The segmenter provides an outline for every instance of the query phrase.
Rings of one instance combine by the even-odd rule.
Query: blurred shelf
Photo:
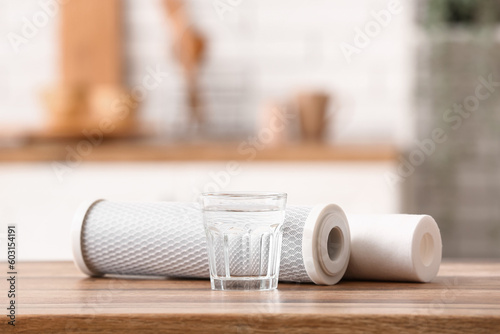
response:
[[[98,145],[93,145],[88,141],[68,141],[29,143],[20,146],[0,147],[0,162],[33,162],[56,161],[73,161],[78,158],[87,161],[225,161],[233,160],[242,161],[390,161],[396,159],[398,153],[396,147],[386,144],[344,144],[338,145],[316,144],[293,144],[285,146],[261,148],[256,146],[244,145],[240,143],[163,144],[146,142],[126,141],[106,141]]]

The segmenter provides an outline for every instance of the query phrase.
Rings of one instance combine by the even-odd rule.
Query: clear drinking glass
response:
[[[286,193],[260,192],[215,192],[202,194],[202,202],[209,258],[211,285],[213,290],[269,290],[277,288],[279,273],[283,226],[285,213],[286,199]]]

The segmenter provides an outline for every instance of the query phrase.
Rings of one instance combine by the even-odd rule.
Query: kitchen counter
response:
[[[443,263],[437,278],[429,284],[343,281],[334,286],[318,286],[310,284],[279,284],[279,289],[271,292],[211,291],[209,280],[89,278],[83,275],[69,262],[18,263],[18,286],[16,332],[25,333],[81,332],[104,333],[161,333],[208,332],[227,333],[231,332],[294,333],[305,332],[340,333],[460,333],[467,332],[500,333],[500,261],[449,261]],[[3,316],[2,331],[6,328],[7,318]],[[2,279],[3,291],[7,291],[6,280]],[[8,268],[4,262],[1,267]]]
[[[281,146],[267,147],[260,145],[252,145],[246,142],[210,143],[174,143],[168,144],[144,141],[128,141],[124,140],[106,141],[95,145],[88,141],[82,140],[80,141],[57,141],[35,142],[22,145],[0,146],[0,162],[39,162],[62,161],[157,161],[225,161],[233,160],[242,161],[383,161],[396,161],[398,154],[396,147],[388,144],[340,144],[336,145],[322,144],[292,144]]]

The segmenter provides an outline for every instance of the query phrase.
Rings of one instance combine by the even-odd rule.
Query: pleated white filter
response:
[[[385,214],[387,215],[348,215],[349,224],[351,232],[351,256],[345,277],[348,279],[367,280],[428,282],[436,277],[440,266],[442,255],[442,242],[440,232],[437,224],[431,216],[423,215]]]
[[[83,204],[75,216],[72,232],[74,257],[77,267],[87,275],[98,276],[109,274],[122,275],[145,275],[193,278],[210,278],[206,246],[206,240],[201,211],[196,203],[155,202],[145,203],[115,202],[99,200]],[[350,253],[350,233],[345,214],[337,205],[330,204],[311,207],[303,206],[292,206],[287,208],[284,228],[280,270],[280,281],[301,282],[310,282],[327,285],[336,284],[343,276],[347,267]],[[231,255],[237,258],[238,254]]]

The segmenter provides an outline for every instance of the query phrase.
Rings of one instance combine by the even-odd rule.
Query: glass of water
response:
[[[285,213],[286,193],[262,192],[215,192],[202,194],[202,202],[210,268],[211,285],[213,290],[271,290],[277,288],[279,273],[283,226]]]

